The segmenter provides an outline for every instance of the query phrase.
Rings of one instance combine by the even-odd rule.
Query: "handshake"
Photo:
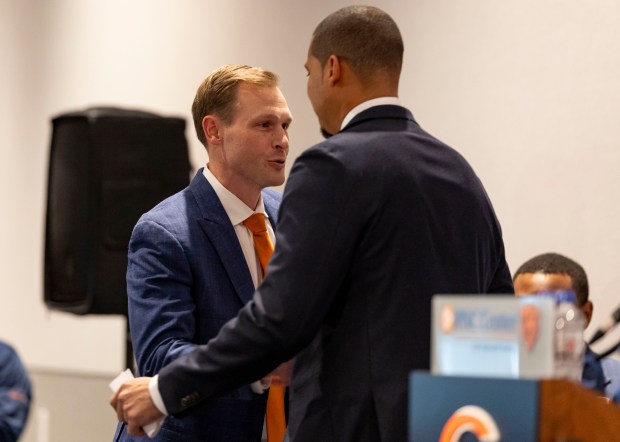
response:
[[[108,385],[114,393],[110,400],[110,404],[115,410],[119,421],[126,423],[128,433],[133,436],[146,435],[151,438],[155,437],[159,431],[165,418],[165,414],[156,405],[151,395],[151,385],[153,377],[134,377],[130,369],[127,369],[121,373]],[[292,360],[279,365],[271,374],[251,384],[251,390],[260,395],[271,386],[285,386],[289,385],[292,369]]]

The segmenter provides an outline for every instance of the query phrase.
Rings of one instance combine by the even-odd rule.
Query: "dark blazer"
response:
[[[251,299],[254,289],[250,273],[234,229],[214,190],[204,176],[201,169],[186,189],[167,199],[141,217],[134,229],[130,243],[127,276],[130,330],[139,373],[151,376],[182,355],[189,353],[199,344],[204,344]],[[155,441],[260,441],[267,395],[256,395],[247,384],[235,390],[211,399],[185,414],[167,419]],[[276,221],[280,195],[272,190],[265,190],[262,196],[270,221]]]
[[[296,355],[290,395],[289,438],[293,441],[406,441],[408,375],[414,369],[429,369],[431,297],[435,294],[512,293],[513,287],[505,256],[500,227],[482,184],[462,156],[421,129],[408,110],[398,106],[376,106],[357,115],[343,131],[304,152],[294,164],[284,192],[277,232],[278,240],[264,283],[236,318],[227,323],[214,341],[161,370],[158,384],[168,411],[176,415],[204,398],[265,375],[279,363]]]

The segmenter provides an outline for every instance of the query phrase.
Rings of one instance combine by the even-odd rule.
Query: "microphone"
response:
[[[598,329],[587,344],[591,344],[603,337],[613,327],[620,322],[620,307],[618,307],[607,320],[603,322],[603,323]]]

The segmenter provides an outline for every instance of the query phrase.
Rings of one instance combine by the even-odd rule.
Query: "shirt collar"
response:
[[[396,105],[400,106],[402,101],[397,97],[379,97],[363,102],[356,106],[347,114],[342,122],[340,130],[344,129],[354,117],[363,111],[368,109],[372,107],[383,105]]]
[[[212,173],[206,165],[203,170],[203,174],[214,190],[222,205],[233,226],[237,225],[241,223],[250,216],[255,213],[263,213],[266,219],[269,219],[265,209],[261,193],[258,204],[254,211],[250,208],[234,194],[227,189]]]

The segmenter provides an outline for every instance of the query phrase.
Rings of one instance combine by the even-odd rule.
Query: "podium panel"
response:
[[[501,442],[549,442],[560,441],[605,442],[620,440],[620,406],[608,403],[605,399],[577,384],[564,380],[539,380],[437,376],[424,372],[413,372],[410,377],[409,410],[409,442]]]
[[[478,437],[468,439],[474,441],[486,434],[488,441],[492,441],[492,424],[496,426],[501,436],[501,442],[517,442],[536,441],[538,413],[538,382],[530,380],[441,376],[435,376],[425,372],[414,372],[410,377],[409,416],[409,442],[454,441],[467,440],[466,432]],[[466,406],[475,407],[466,409],[460,414],[455,413]],[[492,423],[486,419],[485,413],[490,417]]]
[[[597,396],[594,392],[574,383],[561,380],[547,380],[540,381],[541,401],[541,411],[539,429],[539,441],[544,442],[550,442],[563,440],[570,441],[597,442],[608,442],[620,440],[620,406],[613,403],[608,403],[607,399]]]

